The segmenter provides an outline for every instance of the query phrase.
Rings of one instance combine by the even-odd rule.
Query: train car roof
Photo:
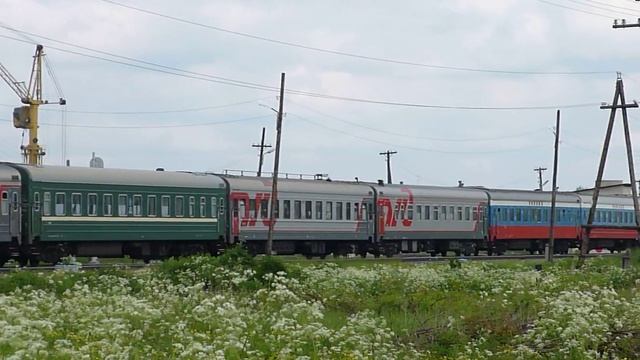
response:
[[[489,200],[486,194],[483,190],[473,188],[455,187],[445,187],[418,185],[383,184],[385,185],[377,184],[372,185],[381,196],[389,195],[396,196],[407,196],[409,191],[415,197],[441,198],[454,199],[465,199],[483,201]]]
[[[499,189],[489,189],[483,190],[487,191],[492,201],[535,201],[550,202],[552,197],[552,192],[546,191],[513,190]],[[579,202],[580,198],[577,194],[570,192],[558,192],[556,198],[558,202]]]
[[[374,194],[369,183],[344,182],[340,181],[312,180],[288,179],[278,178],[278,192],[299,193],[328,194],[365,196]],[[271,192],[272,186],[272,179],[269,177],[257,177],[226,175],[219,175],[229,182],[231,191],[256,191]]]
[[[598,205],[627,205],[633,207],[633,197],[626,195],[600,195],[598,198]],[[592,204],[592,195],[580,195],[583,204]]]
[[[212,174],[181,172],[100,168],[69,167],[55,166],[34,166],[19,164],[6,164],[19,170],[32,181],[37,182],[91,184],[125,185],[179,187],[210,188],[226,187],[224,181],[218,176]]]
[[[19,172],[15,169],[11,167],[6,165],[0,164],[0,183],[16,183],[20,181],[20,176]]]

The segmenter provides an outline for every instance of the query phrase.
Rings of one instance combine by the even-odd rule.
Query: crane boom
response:
[[[20,82],[16,80],[6,68],[0,62],[0,76],[9,86],[20,98],[23,103],[29,97],[28,91],[24,84],[24,82]]]
[[[4,66],[0,63],[0,76],[19,97],[21,101],[25,106],[15,108],[13,114],[13,123],[16,128],[28,129],[29,133],[29,144],[21,146],[25,162],[31,165],[38,165],[42,164],[42,159],[45,154],[44,150],[39,143],[38,134],[38,109],[40,105],[56,103],[62,105],[66,105],[66,99],[60,98],[58,102],[50,102],[42,99],[42,65],[44,54],[42,45],[37,45],[31,69],[31,74],[28,87],[24,82],[18,82]]]

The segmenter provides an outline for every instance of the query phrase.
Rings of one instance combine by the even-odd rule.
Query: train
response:
[[[253,254],[265,253],[270,221],[272,178],[241,176],[188,171],[135,170],[28,165],[0,162],[0,265],[12,258],[22,264],[56,263],[64,256],[129,257],[146,261],[200,253],[217,254],[232,246],[243,245]],[[551,193],[542,191],[509,190],[478,187],[445,187],[374,182],[289,179],[280,178],[277,199],[274,203],[273,252],[277,254],[301,254],[308,257],[356,255],[391,256],[400,253],[416,253],[470,255],[485,251],[490,255],[499,255],[510,249],[541,253],[549,236]],[[619,251],[634,245],[638,240],[631,196],[600,196],[590,237],[590,247]],[[575,192],[558,192],[554,232],[556,253],[563,253],[581,245],[592,197]]]

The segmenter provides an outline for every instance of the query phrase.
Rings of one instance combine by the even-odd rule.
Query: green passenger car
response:
[[[22,253],[32,261],[56,262],[60,257],[70,254],[81,256],[119,257],[126,255],[147,260],[203,252],[215,253],[225,244],[225,206],[226,186],[224,181],[216,175],[196,173],[134,170],[60,167],[49,166],[41,167],[12,164],[21,174],[23,191]]]

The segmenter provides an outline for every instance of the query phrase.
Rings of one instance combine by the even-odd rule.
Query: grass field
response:
[[[284,261],[271,258],[252,258],[236,248],[219,258],[197,257],[167,261],[141,271],[114,270],[83,272],[36,273],[20,271],[0,276],[0,359],[128,359],[132,358],[231,359],[440,359],[635,359],[640,357],[640,259],[636,254],[629,269],[621,270],[618,258],[590,259],[581,270],[574,270],[575,260],[567,259],[544,265],[542,271],[534,271],[534,262],[507,261],[495,262],[458,262],[416,265],[397,262],[345,261],[326,262]]]

